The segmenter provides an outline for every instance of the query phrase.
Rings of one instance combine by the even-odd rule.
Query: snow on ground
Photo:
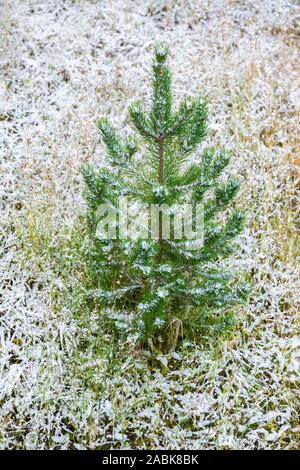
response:
[[[299,225],[299,118],[299,4],[283,0],[173,0],[169,1],[139,0],[0,0],[0,59],[0,192],[1,196],[0,373],[0,447],[5,448],[137,448],[290,449],[299,447],[299,398],[296,393],[299,382]],[[119,129],[129,131],[126,111],[129,103],[137,97],[149,101],[149,78],[153,42],[164,39],[170,46],[176,100],[199,91],[207,96],[210,104],[210,135],[208,143],[233,149],[234,161],[230,170],[243,176],[244,183],[239,202],[248,210],[248,224],[241,241],[243,249],[240,257],[231,260],[233,265],[249,273],[254,284],[254,291],[250,304],[238,312],[238,326],[226,341],[218,341],[205,348],[187,342],[178,353],[152,365],[135,353],[129,353],[125,345],[114,345],[109,334],[104,335],[94,313],[86,312],[82,294],[80,215],[84,212],[80,166],[88,160],[98,166],[105,158],[95,125],[98,115],[107,115]]]

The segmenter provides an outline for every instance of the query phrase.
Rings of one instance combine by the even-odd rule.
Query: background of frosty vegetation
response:
[[[1,148],[1,219],[0,442],[2,448],[212,448],[217,449],[296,448],[299,441],[297,382],[299,378],[299,338],[297,334],[297,310],[299,306],[299,192],[299,147],[298,131],[299,93],[298,4],[282,0],[231,1],[215,0],[128,0],[104,1],[78,0],[1,0],[0,144]],[[210,135],[207,143],[234,148],[234,158],[230,170],[243,176],[245,181],[238,200],[248,211],[247,229],[242,237],[242,257],[230,261],[233,266],[251,273],[256,288],[249,306],[238,309],[238,324],[232,335],[221,341],[208,341],[207,349],[188,342],[177,354],[159,358],[150,367],[145,358],[128,352],[130,345],[117,345],[109,334],[103,335],[97,315],[87,311],[83,295],[80,223],[84,211],[80,166],[87,161],[106,164],[95,121],[99,115],[107,115],[120,130],[128,127],[126,110],[131,100],[142,97],[148,102],[153,41],[160,39],[170,44],[175,98],[201,91],[207,95],[210,108]]]

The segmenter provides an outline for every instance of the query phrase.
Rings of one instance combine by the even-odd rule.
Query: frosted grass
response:
[[[299,6],[286,0],[242,1],[87,1],[1,1],[0,153],[1,194],[0,373],[0,448],[123,448],[290,449],[299,447],[299,336],[299,191],[299,146],[298,121],[300,103],[299,86]],[[84,212],[80,166],[86,161],[105,166],[104,149],[100,143],[95,123],[100,114],[108,117],[122,130],[128,105],[137,98],[149,99],[149,69],[155,40],[164,40],[171,45],[171,68],[174,72],[174,93],[177,98],[200,91],[207,95],[210,109],[210,134],[207,143],[232,148],[235,160],[229,169],[245,178],[240,200],[248,211],[248,224],[241,241],[243,249],[241,259],[232,259],[232,265],[250,272],[256,289],[250,304],[238,312],[238,327],[232,337],[205,350],[187,342],[181,351],[158,358],[152,370],[147,369],[146,358],[126,352],[127,345],[118,345],[125,359],[112,370],[110,336],[102,338],[97,319],[92,312],[89,327],[74,317],[71,303],[64,303],[71,286],[81,278],[53,268],[53,258],[62,245],[65,257],[80,267],[78,256],[69,241],[78,216]],[[89,345],[82,351],[78,345],[85,336]],[[100,335],[102,343],[96,347]]]

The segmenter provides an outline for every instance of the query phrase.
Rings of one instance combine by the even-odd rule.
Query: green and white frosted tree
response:
[[[236,246],[233,240],[241,233],[244,223],[244,214],[240,209],[228,210],[240,187],[240,180],[235,177],[229,177],[226,182],[220,182],[219,177],[230,161],[230,152],[205,149],[190,163],[190,156],[207,135],[207,103],[202,97],[186,98],[175,112],[172,105],[171,76],[167,63],[168,48],[161,43],[154,49],[152,106],[148,115],[138,101],[129,108],[131,122],[138,135],[134,138],[121,139],[107,120],[101,118],[97,124],[107,149],[108,166],[95,171],[89,164],[83,168],[90,242],[88,264],[93,280],[89,294],[100,307],[100,313],[122,333],[128,335],[140,342],[176,339],[185,334],[215,332],[229,325],[232,317],[232,306],[246,300],[249,288],[247,284],[238,282],[230,270],[225,269],[221,261],[233,253]],[[144,206],[155,204],[160,208],[180,206],[187,203],[194,205],[202,203],[203,211],[204,242],[201,248],[190,250],[186,238],[163,238],[162,214],[158,221],[158,233],[156,239],[129,239],[102,239],[97,236],[97,225],[99,221],[98,207],[104,203],[117,212],[121,195]],[[220,215],[224,210],[226,217],[220,220]]]

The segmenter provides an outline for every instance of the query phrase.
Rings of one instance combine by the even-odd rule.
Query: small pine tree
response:
[[[101,307],[101,315],[112,321],[116,328],[132,335],[140,342],[170,337],[169,333],[173,331],[176,339],[184,332],[214,331],[227,325],[231,318],[230,308],[235,304],[245,301],[248,293],[248,285],[238,284],[233,275],[222,267],[219,261],[230,255],[235,248],[234,239],[242,230],[244,222],[244,213],[238,209],[233,210],[224,223],[219,220],[219,214],[227,208],[235,197],[240,187],[240,180],[230,176],[225,183],[219,181],[219,177],[230,161],[230,152],[205,149],[194,163],[189,163],[189,156],[203,140],[207,132],[207,104],[202,97],[185,99],[175,113],[172,108],[171,75],[167,64],[168,48],[160,43],[155,49],[153,68],[153,90],[151,112],[146,115],[140,102],[134,104],[128,109],[132,123],[140,139],[125,138],[121,139],[106,119],[100,119],[97,124],[107,149],[109,166],[96,171],[88,165],[83,168],[90,240],[89,263],[94,279],[90,294]],[[199,250],[190,250],[187,239],[164,239],[162,235],[162,216],[160,212],[157,239],[101,239],[97,238],[98,206],[105,203],[117,212],[119,196],[125,196],[144,205],[157,204],[160,209],[184,203],[203,203],[204,241]]]

